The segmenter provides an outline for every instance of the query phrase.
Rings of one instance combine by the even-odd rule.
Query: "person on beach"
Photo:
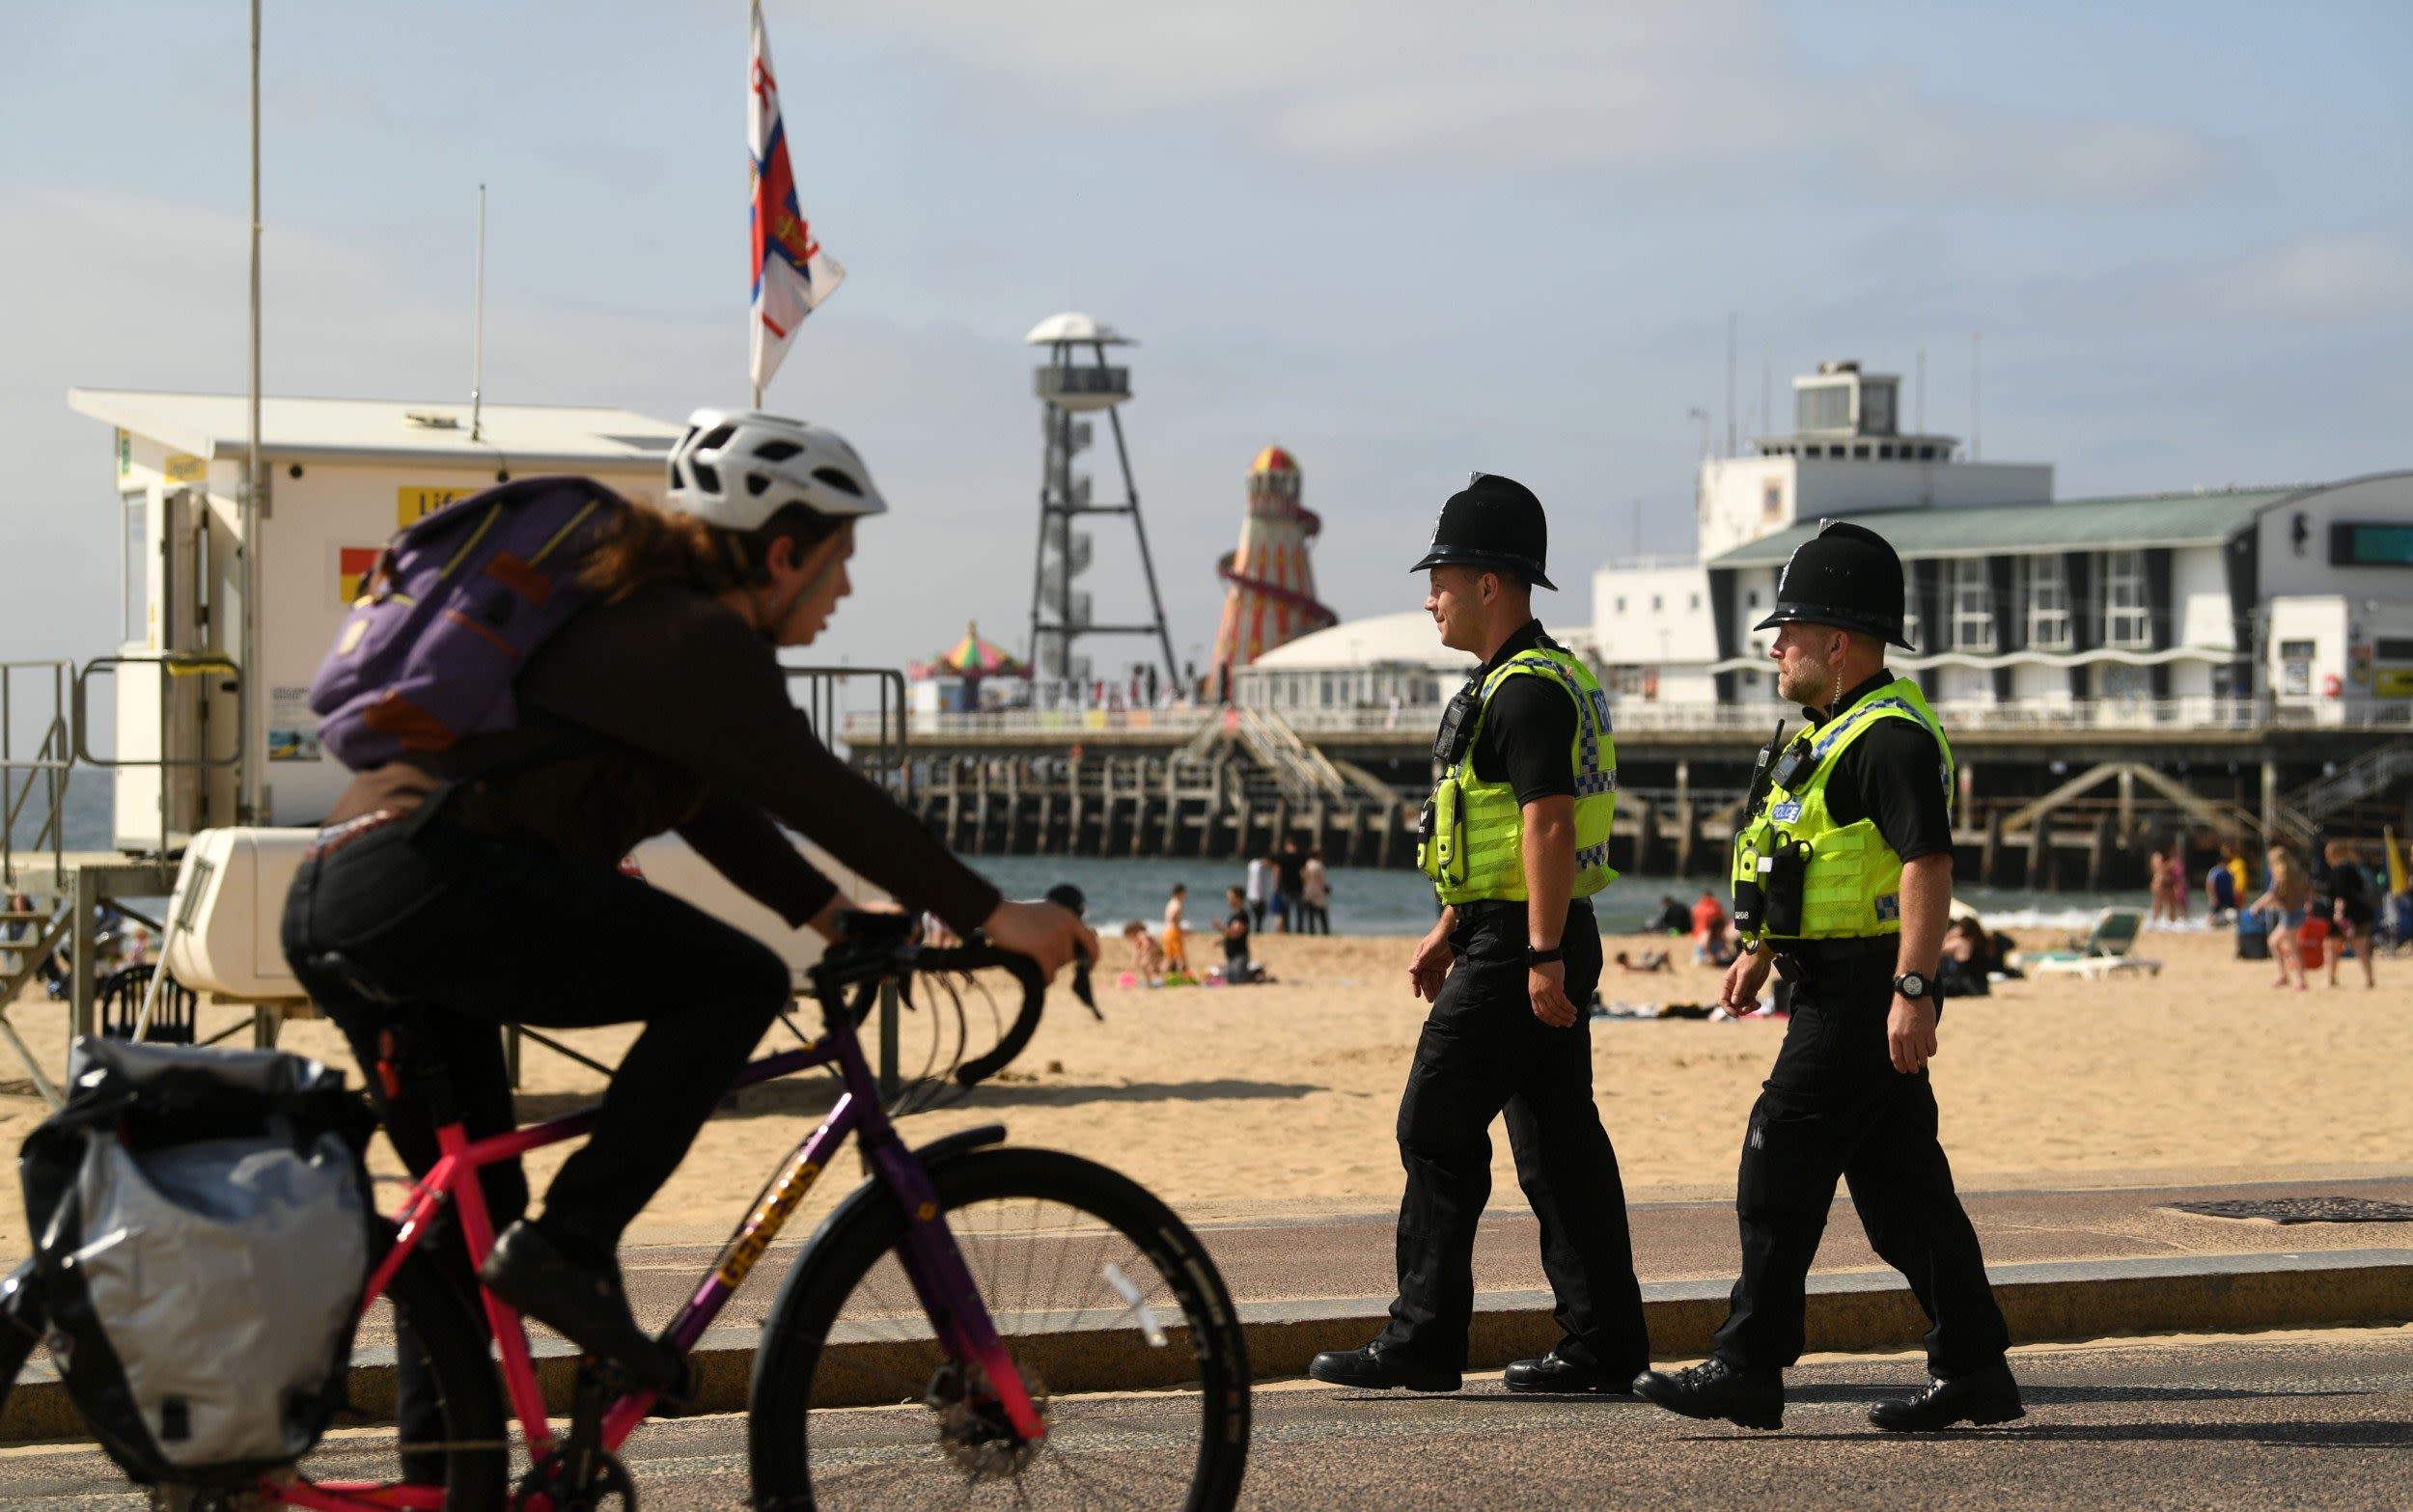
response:
[[[1887,671],[1885,646],[1904,647],[1904,574],[1893,546],[1868,527],[1839,520],[1795,548],[1779,579],[1775,609],[1753,629],[1779,631],[1770,651],[1784,699],[1804,706],[1809,723],[1788,742],[1780,734],[1762,754],[1734,836],[1734,918],[1750,948],[1726,974],[1720,1004],[1733,1014],[1751,1010],[1773,965],[1790,983],[1790,1019],[1776,1063],[1749,1117],[1736,1183],[1742,1267],[1710,1359],[1686,1370],[1641,1374],[1636,1393],[1682,1415],[1770,1430],[1782,1425],[1785,1371],[1805,1347],[1805,1286],[1840,1177],[1846,1182],[1871,1248],[1904,1276],[1932,1327],[1927,1335],[1928,1386],[1907,1398],[1875,1403],[1868,1416],[1881,1430],[1907,1431],[2011,1421],[2025,1412],[2006,1357],[2010,1336],[1937,1135],[1938,1111],[1928,1076],[1940,1005],[1934,983],[1952,899],[1954,763],[1951,746],[1915,680]]]
[[[1247,865],[1245,882],[1245,898],[1254,928],[1262,931],[1266,910],[1273,891],[1273,864],[1269,857],[1259,855],[1251,858]]]
[[[499,1234],[479,1277],[492,1294],[655,1390],[685,1390],[685,1361],[630,1315],[616,1252],[624,1230],[667,1181],[793,990],[789,967],[767,945],[619,868],[640,840],[674,829],[721,873],[793,926],[832,936],[850,902],[780,829],[788,825],[901,901],[1028,956],[1051,978],[1078,952],[1096,958],[1096,937],[1057,903],[1006,901],[880,789],[832,754],[790,695],[778,649],[813,644],[846,592],[857,520],[887,509],[855,451],[833,431],[765,413],[703,411],[672,449],[660,506],[601,493],[555,537],[590,600],[528,652],[510,685],[520,726],[359,766],[288,892],[281,939],[294,976],[353,1045],[397,1152],[423,1176],[439,1153],[421,1099],[385,1100],[376,1072],[382,1032],[404,1029],[446,1066],[472,1141],[514,1125],[500,1026],[643,1025],[607,1086],[589,1140],[561,1164],[536,1217],[517,1162],[485,1168],[483,1183]],[[490,623],[560,588],[525,563],[475,589]],[[404,1441],[424,1438],[434,1397],[403,1323],[401,1385]],[[409,650],[438,670],[466,660],[431,626]],[[436,719],[391,689],[377,707],[424,736]],[[442,1235],[426,1248],[469,1286],[465,1247]],[[530,940],[584,942],[586,948],[530,948]],[[516,500],[453,505],[500,512]]]
[[[2285,841],[2272,843],[2266,851],[2271,883],[2251,907],[2267,919],[2269,949],[2280,973],[2271,985],[2282,990],[2291,984],[2301,990],[2307,987],[2300,939],[2312,894],[2311,880]]]
[[[1165,965],[1164,952],[1141,920],[1126,921],[1122,933],[1130,952],[1130,972],[1144,985],[1155,985],[1163,976]]]
[[[2371,930],[2376,915],[2367,875],[2346,841],[2332,838],[2325,846],[2330,874],[2329,893],[2332,899],[2331,931],[2326,960],[2327,985],[2337,987],[2340,957],[2350,947],[2360,964],[2367,989],[2375,988]]]
[[[2220,858],[2205,873],[2205,885],[2208,903],[2206,921],[2208,926],[2219,927],[2231,923],[2233,920],[2241,894],[2235,872],[2231,864],[2236,859],[2236,848],[2233,842],[2222,840],[2219,845]]]
[[[2176,912],[2175,895],[2168,859],[2160,848],[2156,847],[2148,852],[2150,902],[2148,921],[2157,923],[2169,920],[2175,921],[2179,918]]]
[[[1274,859],[1277,928],[1278,932],[1305,932],[1304,892],[1305,855],[1296,837],[1287,837]]]
[[[1172,889],[1164,911],[1162,941],[1166,974],[1168,977],[1178,975],[1186,977],[1191,974],[1186,957],[1186,945],[1184,928],[1186,883],[1176,883]]]
[[[1228,912],[1220,929],[1223,945],[1223,981],[1229,985],[1250,984],[1262,979],[1262,970],[1251,961],[1249,951],[1250,921],[1242,890],[1235,886],[1227,890]]]
[[[1700,897],[1692,907],[1690,914],[1691,934],[1694,941],[1694,960],[1698,963],[1712,963],[1714,947],[1722,939],[1728,920],[1726,908],[1717,898],[1713,890],[1705,888]],[[1715,961],[1719,965],[1728,964],[1724,961]]]
[[[1687,934],[1694,928],[1692,912],[1674,895],[1662,895],[1659,912],[1648,926],[1649,932],[1666,933],[1678,936]]]
[[[1594,1100],[1589,1007],[1602,973],[1602,949],[1591,899],[1615,878],[1607,861],[1616,771],[1605,697],[1586,664],[1548,637],[1532,612],[1532,589],[1552,587],[1545,574],[1546,522],[1539,501],[1513,480],[1479,473],[1443,506],[1428,553],[1411,570],[1429,573],[1426,602],[1444,646],[1482,661],[1445,714],[1433,752],[1440,782],[1426,809],[1418,858],[1443,910],[1407,963],[1410,990],[1430,1003],[1401,1098],[1396,1131],[1406,1180],[1395,1239],[1398,1289],[1386,1326],[1368,1346],[1319,1353],[1309,1367],[1315,1380],[1365,1388],[1457,1389],[1466,1364],[1474,1298],[1472,1248],[1491,1184],[1489,1125],[1505,1113],[1518,1180],[1539,1222],[1543,1268],[1555,1295],[1560,1341],[1542,1358],[1512,1362],[1503,1376],[1510,1391],[1623,1391],[1650,1357],[1618,1164]]]
[[[1330,890],[1328,872],[1320,846],[1309,848],[1304,863],[1302,880],[1303,932],[1328,936],[1330,932],[1328,906]]]

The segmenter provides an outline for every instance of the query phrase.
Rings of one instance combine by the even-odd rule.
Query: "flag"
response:
[[[790,168],[777,87],[759,0],[752,8],[749,133],[752,165],[751,241],[752,275],[750,376],[758,395],[774,374],[802,320],[836,289],[846,274],[842,265],[821,251],[800,210]]]

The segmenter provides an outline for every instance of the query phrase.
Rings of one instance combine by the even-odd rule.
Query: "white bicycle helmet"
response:
[[[833,430],[765,412],[700,409],[692,414],[688,428],[669,454],[667,506],[723,529],[747,533],[761,528],[783,508],[797,504],[825,518],[846,518],[885,512],[886,507],[856,451]]]

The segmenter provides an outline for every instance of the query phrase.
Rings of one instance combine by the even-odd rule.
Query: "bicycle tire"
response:
[[[486,1329],[430,1255],[420,1251],[403,1258],[382,1295],[394,1310],[407,1317],[429,1363],[443,1422],[445,1512],[502,1512],[510,1500],[509,1423]],[[309,1479],[333,1479],[332,1464],[348,1449],[347,1437],[338,1428],[299,1462],[298,1471]],[[398,1439],[393,1453],[401,1455]]]
[[[1228,1512],[1239,1496],[1249,1442],[1250,1381],[1245,1343],[1226,1288],[1203,1245],[1165,1204],[1125,1176],[1076,1156],[1040,1149],[991,1148],[946,1159],[930,1168],[931,1182],[999,1329],[1027,1373],[1040,1358],[1055,1373],[1049,1438],[1028,1468],[992,1480],[998,1505],[1045,1507],[1052,1485],[1067,1488],[1066,1505],[1101,1505],[1098,1484],[1065,1465],[1068,1426],[1096,1427],[1102,1453],[1150,1436],[1147,1415],[1169,1405],[1165,1396],[1067,1400],[1074,1392],[1129,1390],[1132,1366],[1158,1372],[1151,1390],[1183,1381],[1198,1398],[1197,1448],[1180,1506],[1188,1512]],[[767,1324],[754,1382],[749,1429],[755,1505],[786,1512],[835,1512],[814,1482],[813,1446],[818,1419],[825,1443],[852,1456],[853,1467],[929,1479],[934,1500],[953,1506],[978,1504],[981,1482],[950,1465],[939,1434],[916,1435],[939,1416],[920,1393],[944,1356],[929,1333],[908,1286],[883,1318],[898,1324],[893,1336],[869,1337],[850,1316],[851,1350],[828,1348],[842,1312],[905,1235],[905,1218],[893,1201],[876,1201],[816,1244]],[[1095,1221],[1101,1247],[1119,1239],[1155,1273],[1146,1292],[1172,1298],[1179,1314],[1163,1319],[1160,1341],[1144,1343],[1147,1319],[1127,1333],[1081,1332],[1082,1313],[1018,1313],[1001,1305],[1010,1278],[984,1265],[982,1236],[966,1234],[964,1215],[987,1204],[1052,1204]],[[853,1406],[816,1405],[817,1392],[853,1404],[867,1398],[915,1404],[881,1423],[905,1430],[893,1450],[841,1445]],[[1006,1239],[1022,1245],[1023,1280],[1031,1280],[1039,1247],[1024,1232]],[[883,1480],[869,1505],[911,1507]],[[1185,1333],[1189,1357],[1159,1349]],[[1175,1502],[1142,1498],[1132,1504],[1165,1508]]]

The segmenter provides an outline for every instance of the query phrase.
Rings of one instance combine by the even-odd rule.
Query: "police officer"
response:
[[[1906,1278],[1928,1319],[1928,1386],[1914,1395],[1872,1407],[1871,1421],[1894,1431],[2009,1421],[2024,1412],[2005,1357],[2009,1337],[1937,1136],[1937,1110],[1926,1067],[1937,1049],[1935,975],[1952,890],[1953,752],[1916,683],[1885,670],[1885,644],[1903,646],[1903,573],[1895,550],[1871,529],[1835,521],[1795,550],[1780,580],[1775,610],[1755,629],[1779,628],[1772,649],[1783,698],[1805,706],[1808,727],[1763,751],[1735,841],[1733,917],[1750,948],[1726,974],[1721,1000],[1731,1009],[1754,1003],[1773,962],[1791,985],[1791,1018],[1776,1064],[1751,1114],[1737,1180],[1742,1270],[1709,1361],[1681,1372],[1643,1374],[1635,1391],[1678,1413],[1772,1430],[1782,1423],[1782,1373],[1804,1349],[1804,1287],[1840,1175],[1846,1183],[1871,1246]]]
[[[1398,1295],[1382,1334],[1360,1350],[1323,1352],[1310,1363],[1314,1379],[1350,1387],[1454,1390],[1461,1384],[1473,1306],[1472,1246],[1490,1186],[1489,1124],[1505,1111],[1519,1181],[1539,1222],[1543,1267],[1555,1292],[1562,1341],[1543,1359],[1513,1362],[1504,1377],[1511,1391],[1623,1391],[1650,1358],[1618,1165],[1593,1101],[1588,1006],[1601,972],[1601,948],[1590,899],[1616,876],[1606,863],[1615,774],[1605,697],[1586,665],[1548,637],[1531,612],[1531,589],[1545,588],[1546,524],[1540,502],[1513,480],[1481,473],[1443,506],[1428,553],[1411,570],[1430,571],[1427,605],[1446,646],[1483,660],[1446,714],[1434,753],[1439,778],[1418,854],[1444,909],[1408,966],[1412,990],[1431,1002],[1399,1111],[1398,1137],[1407,1180],[1397,1228]]]

